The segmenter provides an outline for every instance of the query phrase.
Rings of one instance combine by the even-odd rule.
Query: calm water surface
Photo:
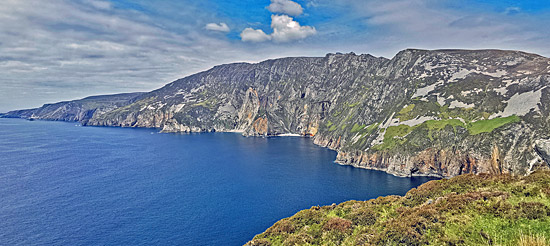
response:
[[[185,134],[159,134],[153,129],[134,129],[99,127],[80,127],[73,123],[0,119],[0,244],[6,245],[242,245],[278,220],[315,205],[327,205],[353,199],[364,200],[390,194],[403,194],[411,188],[429,180],[428,178],[399,178],[377,171],[365,170],[334,164],[335,152],[312,144],[310,139],[296,137],[248,138],[232,133]]]

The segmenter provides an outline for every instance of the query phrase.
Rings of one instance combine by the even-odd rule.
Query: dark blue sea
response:
[[[405,194],[409,189],[429,180],[428,178],[399,178],[381,172],[354,168],[333,163],[336,153],[328,149],[315,146],[310,139],[297,137],[248,138],[236,133],[160,134],[154,129],[139,129],[79,126],[75,123],[0,119],[0,245],[242,245],[278,220],[315,205],[328,205],[353,199],[364,200],[390,194]]]

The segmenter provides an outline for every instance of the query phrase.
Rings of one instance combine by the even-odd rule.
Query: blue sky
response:
[[[522,50],[550,57],[550,1],[466,0],[264,0],[216,1],[160,0],[156,1],[136,0],[109,1],[105,0],[4,0],[0,5],[0,112],[23,108],[36,107],[46,103],[79,98],[90,95],[152,90],[174,80],[222,63],[239,62],[256,62],[267,59],[289,56],[323,56],[327,53],[344,52],[366,53],[390,58],[399,51],[408,48],[438,49],[443,48],[481,49],[488,48]]]

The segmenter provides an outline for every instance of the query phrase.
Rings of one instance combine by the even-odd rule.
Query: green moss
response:
[[[351,115],[348,115],[344,121],[344,123],[347,123],[351,121],[353,117],[353,115],[349,114]]]
[[[382,144],[376,145],[372,147],[375,150],[383,150],[392,149],[398,145],[402,144],[407,140],[402,137],[404,137],[417,127],[418,126],[409,127],[411,126],[405,125],[399,125],[397,126],[391,126],[387,128],[384,134],[384,139]]]
[[[334,131],[338,128],[337,127],[336,125],[332,125],[329,129],[329,131]]]
[[[214,98],[209,98],[207,99],[197,103],[193,104],[192,107],[198,107],[200,106],[205,107],[211,109],[213,109],[216,105],[217,100]]]
[[[456,126],[465,127],[464,123],[457,119],[447,119],[445,120],[429,120],[423,123],[423,124],[427,129],[428,127],[428,136],[432,141],[433,139],[433,132],[438,131],[445,129],[448,125],[452,127],[456,133]]]
[[[429,182],[409,191],[405,196],[393,196],[381,197],[367,201],[350,201],[331,206],[317,207],[301,211],[292,217],[281,220],[263,233],[256,236],[248,245],[410,245],[548,245],[550,241],[550,208],[548,204],[550,193],[548,186],[550,179],[550,171],[538,171],[526,177],[503,175],[474,175],[470,174]],[[531,239],[537,239],[540,244],[523,244]],[[402,135],[402,131],[394,131]]]
[[[364,128],[363,129],[361,132],[361,138],[365,138],[363,137],[370,135],[374,130],[378,128],[379,124],[380,123],[374,123]]]
[[[365,125],[360,125],[356,123],[355,123],[352,128],[350,132],[353,133],[359,132],[360,131],[365,128]]]
[[[492,132],[493,130],[497,128],[511,123],[520,122],[521,120],[518,116],[514,115],[511,116],[502,118],[497,118],[489,120],[480,120],[469,124],[468,127],[469,133],[472,135],[476,135],[482,133]]]
[[[415,107],[415,104],[410,104],[406,106],[398,112],[396,118],[401,119],[399,120],[404,121],[409,120],[414,118],[413,112],[412,112]]]
[[[497,128],[507,124],[522,121],[518,116],[513,115],[513,116],[502,118],[497,118],[489,120],[479,120],[472,123],[466,124],[457,119],[428,120],[420,125],[415,126],[401,125],[388,127],[384,135],[383,143],[372,147],[373,150],[387,150],[392,149],[399,145],[403,145],[407,141],[404,137],[415,129],[420,126],[428,129],[428,137],[430,140],[434,140],[434,133],[444,130],[447,126],[451,126],[456,133],[456,127],[462,127],[468,129],[470,135],[474,135],[486,132],[490,132]]]
[[[352,108],[357,106],[362,102],[357,102],[352,104],[346,105],[351,108]]]

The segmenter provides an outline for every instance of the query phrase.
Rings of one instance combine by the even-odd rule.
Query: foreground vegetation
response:
[[[310,208],[299,212],[293,216],[279,221],[263,233],[256,236],[246,245],[550,245],[550,171],[538,171],[528,176],[522,177],[507,175],[492,176],[467,174],[452,178],[428,182],[415,189],[410,190],[405,196],[388,196],[366,201],[350,201],[337,205]]]

